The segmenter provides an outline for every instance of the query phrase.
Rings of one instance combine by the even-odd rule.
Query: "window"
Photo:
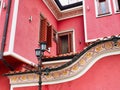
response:
[[[83,1],[81,0],[59,0],[59,2],[60,2],[62,6],[64,6],[77,3]]]
[[[110,14],[110,0],[95,0],[96,4],[96,12],[97,16],[106,15],[106,14]]]
[[[47,46],[48,48],[52,46],[53,33],[53,29],[52,25],[48,25],[50,24],[48,23],[46,18],[44,18],[41,14],[40,25],[40,31],[39,38],[39,42],[43,42],[47,43]]]
[[[83,2],[82,4],[82,0],[54,0],[58,6],[60,10],[64,10],[76,7],[81,6],[82,6]]]
[[[115,9],[115,12],[120,12],[120,0],[113,0],[114,5]]]
[[[75,52],[75,44],[72,43],[75,41],[73,37],[74,37],[74,31],[72,30],[60,32],[55,31],[55,30],[52,25],[49,24],[46,18],[44,18],[41,14],[40,25],[40,29],[39,38],[39,42],[43,42],[47,43],[47,47],[49,50],[49,47],[52,47],[52,42],[54,41],[56,45],[54,48],[57,46],[57,53],[59,54],[63,54],[73,52]]]
[[[58,33],[58,54],[63,54],[73,52],[73,31],[68,31],[70,32]]]

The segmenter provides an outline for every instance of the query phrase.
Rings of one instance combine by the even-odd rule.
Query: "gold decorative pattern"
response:
[[[120,40],[118,40],[117,45],[119,48],[120,46]]]
[[[105,43],[105,48],[107,49],[111,49],[113,46],[114,41],[113,43],[111,42],[107,42],[109,43]]]
[[[88,58],[91,58],[93,53],[94,52],[87,52],[86,56],[84,57]]]
[[[96,52],[100,52],[102,49],[103,51],[103,49],[102,45],[98,45],[95,49]]]
[[[72,66],[72,71],[74,71],[78,70],[79,67],[76,65],[73,67]]]
[[[96,46],[92,48],[81,57],[75,62],[70,66],[61,70],[52,72],[51,71],[49,75],[42,75],[42,80],[44,84],[44,82],[51,83],[52,81],[56,81],[57,84],[59,81],[63,81],[73,77],[74,76],[81,73],[83,71],[84,71],[85,68],[89,66],[87,65],[90,65],[91,61],[92,63],[95,58],[96,57],[97,57],[102,54],[102,55],[110,52],[115,52],[117,51],[115,50],[120,51],[120,41],[117,42],[117,46],[114,46],[114,43],[110,41],[111,42],[107,42]],[[26,75],[17,75],[9,76],[10,80],[11,80],[11,84],[21,83],[30,82],[38,82],[38,78],[39,78],[37,74],[26,74],[28,75],[24,74]],[[54,67],[58,67],[59,65],[54,64],[51,66],[49,66],[49,68]],[[48,65],[44,66],[47,67],[47,66]]]
[[[65,75],[69,74],[68,73],[65,69],[62,74]]]
[[[83,59],[82,58],[79,62],[80,65],[85,65],[86,63],[87,62]]]

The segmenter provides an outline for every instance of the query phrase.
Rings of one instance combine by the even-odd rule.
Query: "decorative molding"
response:
[[[55,16],[57,20],[61,20],[74,17],[78,16],[83,15],[83,11],[82,6],[81,6],[74,8],[61,11],[56,4],[54,0],[43,0],[43,1],[50,10],[54,16]]]
[[[87,18],[86,14],[86,10],[85,1],[83,0],[83,12],[84,24],[84,32],[85,38],[85,42],[88,42],[87,39],[88,41],[87,36],[87,23],[86,16]]]
[[[44,75],[44,74],[43,72],[42,79],[43,83],[41,84],[52,84],[61,83],[69,81],[76,79],[80,77],[88,71],[93,65],[94,64],[102,58],[108,56],[113,55],[120,54],[120,40],[118,40],[115,46],[115,43],[111,41],[100,44],[99,44],[96,46],[95,46],[89,50],[80,57],[79,56],[78,60],[71,65],[63,69],[57,71],[53,71],[48,75]],[[32,74],[27,74],[15,75],[9,76],[10,82],[11,85],[15,84],[17,85],[22,84],[20,85],[27,83],[25,84],[32,83],[37,83],[38,81],[38,75],[34,73],[30,73]],[[52,65],[48,67],[50,68],[54,68],[59,66],[59,64],[52,64]],[[47,66],[47,65],[43,67],[45,68],[49,66]]]

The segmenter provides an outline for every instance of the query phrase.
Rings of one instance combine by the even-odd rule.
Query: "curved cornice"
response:
[[[113,55],[120,54],[120,42],[119,37],[113,37],[111,38],[106,40],[98,41],[90,45],[86,48],[79,54],[72,59],[73,60],[69,62],[60,66],[56,65],[52,65],[52,66],[48,68],[52,68],[47,70],[50,71],[49,75],[45,75],[46,71],[46,69],[43,70],[42,81],[43,84],[52,84],[61,83],[69,81],[76,79],[80,77],[90,69],[93,65],[94,64],[102,58],[108,56]],[[28,82],[37,83],[39,79],[38,80],[38,75],[33,73],[29,73],[29,74],[25,75],[27,74],[15,75],[9,76],[10,80],[11,80],[11,84],[20,83],[22,83],[23,80],[23,83]],[[28,78],[29,75],[30,75],[31,78]],[[16,80],[15,80],[16,78],[20,78]],[[44,67],[48,67],[47,65]]]
[[[56,71],[55,70],[48,75],[50,76],[44,76],[43,81],[46,84],[48,84],[61,83],[73,80],[80,77],[81,76],[90,69],[93,65],[94,64],[99,60],[104,57],[112,55],[120,54],[120,41],[119,39],[116,43],[116,46],[114,41],[110,41],[104,42],[94,46],[94,47],[91,48],[81,56],[74,62],[69,66],[63,69]]]

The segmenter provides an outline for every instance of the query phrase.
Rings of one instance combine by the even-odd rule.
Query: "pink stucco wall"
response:
[[[85,43],[84,39],[84,29],[83,16],[79,16],[79,17],[72,18],[64,20],[58,22],[58,32],[62,31],[73,30],[74,30],[75,34],[75,38],[74,36],[75,40],[76,41],[72,43],[74,43],[76,48],[76,52],[79,52],[84,49],[83,48],[85,45],[84,41]]]
[[[79,51],[83,50],[83,49],[85,45],[84,40],[84,29],[83,16],[75,17],[76,18],[66,19],[61,21],[57,21],[55,17],[53,15],[45,5],[43,2],[44,1],[35,0],[37,1],[31,0],[32,1],[27,0],[23,2],[23,0],[20,0],[19,3],[18,17],[17,22],[16,33],[15,37],[14,52],[20,55],[33,62],[37,63],[37,61],[35,55],[34,49],[37,48],[38,48],[39,33],[40,25],[40,13],[42,13],[48,20],[51,25],[53,25],[54,29],[57,31],[65,30],[69,30],[74,29],[75,33],[75,42],[76,52],[81,52]],[[45,52],[45,55],[55,56],[57,52],[56,48],[57,46],[57,45],[53,40],[52,45],[51,49],[50,47],[50,52]],[[29,18],[31,15],[33,20],[30,22],[29,23]],[[35,2],[34,3],[34,4],[31,3]]]
[[[120,55],[113,55],[115,56],[111,56],[105,57],[101,59],[92,66],[84,75],[79,78],[75,80],[64,83],[51,85],[46,85],[42,87],[42,90],[119,90],[120,88],[120,84],[119,86],[120,80],[120,68],[119,70],[120,63],[118,58],[120,58]],[[22,87],[13,89],[14,90],[23,90],[23,89],[24,88],[24,90],[29,90],[36,89],[38,88],[36,85],[35,87]]]
[[[19,6],[17,24],[15,38],[14,48],[14,52],[27,59],[33,62],[37,63],[37,59],[35,56],[34,49],[38,47],[39,26],[40,18],[40,13],[42,13],[54,27],[58,31],[74,29],[75,31],[75,42],[76,52],[82,51],[85,45],[84,40],[84,33],[83,16],[81,16],[73,18],[60,21],[57,21],[52,14],[45,5],[42,0],[19,0]],[[120,63],[118,58],[120,58],[120,54],[115,56],[111,56],[103,58],[94,65],[93,66],[90,70],[81,77],[75,80],[68,82],[59,84],[43,86],[43,90],[119,90],[120,86],[119,87],[120,79],[120,71],[119,69]],[[119,34],[120,23],[119,22],[119,14],[114,14],[113,9],[113,4],[112,7],[112,15],[104,17],[98,18],[95,17],[94,0],[92,2],[87,0],[85,2],[85,7],[89,6],[91,10],[86,10],[86,14],[87,36],[87,40],[89,40],[106,36],[110,36],[114,34]],[[3,66],[3,63],[0,63],[0,89],[3,90],[9,90],[10,88],[9,82],[7,77],[3,77],[2,74],[8,72],[7,68]],[[9,25],[8,34],[7,32],[6,51],[7,51],[9,44],[9,40],[12,16],[14,3],[15,0],[12,0],[12,10],[10,16],[11,14]],[[6,10],[3,10],[2,15],[1,13],[0,19],[3,22],[0,22],[0,39],[2,35],[4,21],[5,15]],[[13,90],[28,90],[37,89],[36,85],[35,87],[26,87],[16,88]],[[53,48],[52,46],[51,51],[49,54],[53,55],[56,54],[55,44],[53,41]],[[31,15],[33,19],[32,22],[29,22],[29,18]],[[111,4],[112,4],[112,0],[111,0]],[[11,60],[13,59],[8,58]]]
[[[113,7],[113,0],[110,0],[111,5],[110,3],[112,10],[112,14],[110,15],[105,16],[101,17],[96,17],[95,8],[95,0],[85,0],[85,12],[86,28],[86,34],[87,32],[86,39],[88,40],[92,40],[98,38],[102,38],[107,36],[118,35],[120,32],[119,27],[120,29],[120,23],[119,18],[120,20],[120,14],[115,14]]]
[[[33,62],[37,62],[37,59],[35,55],[35,48],[38,48],[39,35],[40,23],[40,13],[44,15],[45,19],[46,17],[47,19],[51,25],[53,25],[54,28],[57,29],[57,21],[53,15],[49,10],[45,4],[44,4],[42,0],[20,0],[19,3],[18,17],[17,22],[16,32],[15,39],[14,52],[20,55]],[[33,21],[29,22],[29,17],[32,16],[32,20]]]

